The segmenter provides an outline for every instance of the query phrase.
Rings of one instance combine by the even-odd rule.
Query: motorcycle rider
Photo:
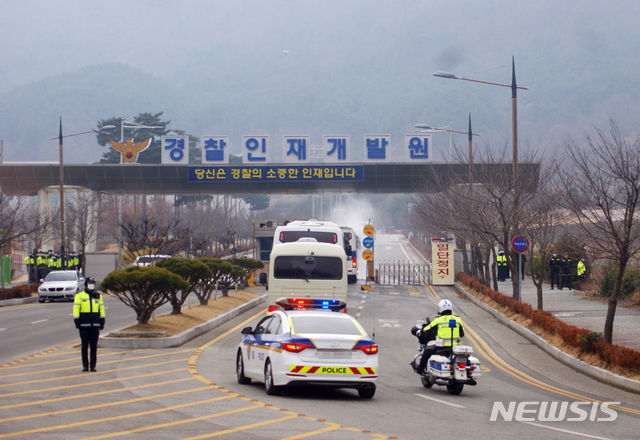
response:
[[[416,336],[422,337],[425,342],[437,339],[442,339],[443,347],[452,347],[452,345],[459,345],[460,341],[459,338],[464,337],[464,328],[459,317],[453,314],[451,301],[443,298],[438,305],[439,315],[422,329]],[[413,368],[418,374],[422,374],[430,356],[436,352],[436,350],[443,348],[435,345],[425,349],[421,359],[420,364],[416,366],[414,362],[411,363]],[[455,327],[449,327],[449,321],[453,319],[457,322]]]

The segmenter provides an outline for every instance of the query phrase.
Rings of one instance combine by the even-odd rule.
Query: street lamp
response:
[[[461,77],[456,76],[452,73],[442,71],[438,71],[433,74],[433,76],[449,79],[456,79],[474,82],[511,88],[512,92],[512,113],[513,151],[513,175],[514,183],[518,172],[518,152],[517,129],[517,89],[530,90],[525,87],[520,87],[516,85],[515,64],[513,55],[512,57],[512,80],[511,84],[504,84],[484,81]]]
[[[473,182],[472,175],[473,156],[472,155],[472,136],[481,136],[478,134],[472,133],[471,126],[471,119],[469,113],[469,128],[467,132],[460,131],[456,131],[451,129],[439,128],[432,127],[426,124],[416,124],[415,127],[422,130],[413,130],[418,132],[431,131],[444,131],[450,133],[450,158],[449,162],[451,162],[451,152],[452,134],[455,133],[467,134],[469,143],[469,184],[471,188]],[[450,122],[450,127],[452,125]]]
[[[98,132],[106,129],[115,128],[115,126],[111,125],[104,126],[97,130],[93,129],[93,130],[63,136],[62,127],[62,121],[60,116],[59,136],[57,137],[59,140],[59,194],[60,216],[61,228],[60,235],[61,233],[61,245],[60,249],[61,259],[61,267],[65,269],[65,251],[64,247],[65,239],[65,222],[64,199],[64,194],[63,151],[63,138],[85,134]],[[55,137],[50,139],[53,140],[57,138]]]

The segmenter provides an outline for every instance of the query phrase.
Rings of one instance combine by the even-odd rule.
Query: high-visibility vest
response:
[[[497,259],[498,266],[506,266],[507,264],[507,259],[505,255],[499,255],[498,254]]]
[[[73,309],[73,316],[80,319],[80,326],[83,327],[100,326],[101,318],[105,318],[105,311],[101,294],[97,299],[92,298],[87,292],[83,291],[75,295]]]
[[[434,319],[431,323],[424,327],[425,332],[437,325],[437,338],[443,340],[443,346],[451,346],[451,340],[453,337],[453,345],[459,345],[460,331],[462,324],[461,320],[458,316],[452,315],[441,315]],[[449,327],[449,321],[453,319],[457,322],[455,327]]]
[[[580,276],[584,274],[586,270],[586,269],[585,265],[583,261],[579,261],[577,265],[577,275]]]

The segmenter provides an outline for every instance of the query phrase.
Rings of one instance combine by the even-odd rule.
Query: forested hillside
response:
[[[579,141],[596,126],[606,128],[608,117],[615,118],[625,135],[637,135],[640,91],[634,78],[640,60],[633,54],[640,32],[634,21],[640,6],[629,2],[538,2],[524,6],[500,0],[446,4],[410,0],[395,2],[275,2],[245,3],[198,2],[198,14],[211,19],[202,21],[193,14],[184,18],[176,4],[146,7],[144,2],[136,3],[129,16],[145,16],[140,25],[149,27],[146,34],[137,29],[135,47],[122,43],[119,34],[112,35],[120,50],[108,44],[86,67],[69,60],[63,72],[53,62],[50,75],[38,64],[24,76],[38,78],[0,93],[0,131],[6,161],[57,160],[57,142],[48,140],[57,134],[59,117],[67,134],[95,128],[97,120],[119,117],[132,118],[142,112],[164,112],[163,118],[171,121],[170,128],[181,129],[195,136],[228,134],[236,154],[242,134],[270,134],[273,161],[281,159],[282,134],[311,134],[312,142],[321,143],[323,134],[351,134],[353,160],[362,160],[362,135],[376,133],[390,134],[396,146],[418,121],[439,127],[453,122],[453,129],[465,130],[470,112],[474,131],[483,135],[476,141],[481,147],[500,148],[510,143],[511,110],[510,89],[435,78],[431,74],[437,70],[449,70],[460,76],[502,83],[511,82],[511,58],[514,54],[518,84],[531,88],[518,94],[519,139],[523,149],[541,144],[557,151],[570,135]],[[98,161],[103,151],[91,134],[65,140],[65,162]],[[168,36],[152,25],[173,14],[184,26],[184,32]],[[438,149],[435,160],[448,159],[449,135],[436,134],[433,141]],[[77,30],[70,29],[70,37],[77,36],[76,44],[89,50],[99,42],[90,34],[83,40]],[[9,49],[5,58],[17,61],[17,48]],[[62,48],[42,42],[51,52]],[[453,139],[464,146],[466,138],[462,135]]]

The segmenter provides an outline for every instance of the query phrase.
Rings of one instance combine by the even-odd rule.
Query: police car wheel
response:
[[[236,364],[237,380],[239,384],[247,384],[251,383],[251,379],[246,377],[244,374],[244,365],[243,358],[241,350],[238,350]]]
[[[371,387],[367,388],[359,388],[358,391],[360,397],[363,398],[368,398],[368,399],[372,398],[375,394],[376,388],[375,384],[371,384]]]
[[[281,388],[274,385],[273,382],[273,377],[272,368],[270,360],[267,360],[265,367],[265,378],[264,382],[267,395],[279,395],[281,391]]]
[[[44,303],[45,301],[45,299],[38,299],[39,304],[40,303]]]

